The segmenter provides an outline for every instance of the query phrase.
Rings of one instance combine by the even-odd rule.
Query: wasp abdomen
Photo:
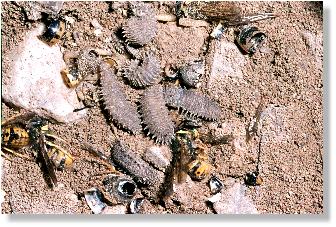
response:
[[[2,144],[6,146],[6,147],[18,149],[26,146],[30,144],[30,138],[28,133],[25,129],[15,126],[11,127],[7,127],[2,130]]]
[[[201,180],[205,178],[209,174],[210,170],[210,166],[207,162],[200,160],[197,159],[190,162],[187,167],[188,167],[188,172],[190,176],[193,180]]]
[[[55,166],[56,168],[60,170],[69,169],[72,167],[73,163],[73,158],[70,154],[66,154],[60,150],[54,147],[48,150],[48,156]]]
[[[256,27],[244,26],[240,31],[240,32],[236,38],[236,40],[238,44],[246,53],[251,54],[255,53],[260,46],[264,43],[267,37],[266,34],[260,31]]]
[[[49,21],[48,22],[45,32],[40,36],[40,39],[47,43],[47,44],[51,46],[55,44],[60,40],[63,35],[65,31],[65,24],[63,21],[54,19]]]

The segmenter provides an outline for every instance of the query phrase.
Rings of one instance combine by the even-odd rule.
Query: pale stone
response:
[[[37,28],[29,32],[20,44],[9,53],[4,53],[4,61],[9,69],[3,74],[2,83],[2,97],[4,101],[13,105],[36,113],[42,116],[54,119],[59,122],[72,122],[84,116],[87,111],[73,112],[75,108],[81,108],[75,90],[68,88],[65,84],[60,73],[66,66],[59,45],[50,46],[38,39],[38,36],[42,34],[44,25],[40,24]]]

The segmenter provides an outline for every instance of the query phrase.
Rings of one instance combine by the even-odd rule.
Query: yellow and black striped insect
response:
[[[266,34],[258,30],[258,28],[249,26],[243,26],[240,30],[239,34],[237,35],[236,40],[237,43],[245,53],[252,54],[256,52],[259,47],[263,44],[267,37]]]
[[[68,68],[61,70],[61,74],[64,81],[66,85],[70,88],[74,88],[79,85],[79,84],[82,80],[83,79],[81,75],[79,74],[78,70],[73,69],[69,69]]]
[[[165,191],[163,195],[163,201],[167,201],[174,192],[174,185],[178,184],[182,184],[186,181],[188,174],[192,180],[200,181],[207,177],[210,172],[212,167],[208,160],[207,147],[199,138],[200,137],[199,132],[195,129],[188,129],[185,125],[180,127],[178,131],[175,134],[175,138],[172,142],[171,146],[173,153],[172,167],[167,177],[168,181],[165,187]]]
[[[199,135],[198,130],[194,129],[192,130],[179,130],[176,134],[176,139],[178,142],[180,149],[180,161],[179,166],[180,166],[178,174],[182,175],[178,179],[184,179],[183,174],[186,173],[194,180],[202,180],[210,174],[211,166],[208,161],[207,146],[199,139]]]
[[[68,151],[50,141],[51,140],[60,140],[64,142],[64,140],[54,135],[49,131],[47,121],[44,119],[33,113],[27,112],[29,113],[20,114],[8,119],[1,124],[2,128],[1,143],[3,150],[16,156],[30,160],[31,158],[19,152],[20,149],[28,146],[37,151],[38,157],[39,155],[46,170],[53,186],[57,186],[57,180],[54,169],[60,169],[71,168],[74,158]],[[6,154],[1,152],[1,155],[10,160],[10,157]]]

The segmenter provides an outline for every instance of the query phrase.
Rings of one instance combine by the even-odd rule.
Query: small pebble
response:
[[[52,118],[59,122],[65,122],[63,123],[73,122],[81,118],[86,114],[86,110],[75,112],[72,111],[81,107],[75,91],[68,88],[65,84],[60,73],[66,66],[59,45],[49,46],[43,42],[37,37],[43,33],[43,24],[40,24],[37,28],[29,32],[21,43],[9,53],[3,53],[3,66],[6,65],[10,69],[2,74],[2,97],[4,101],[18,107],[26,109],[48,118]]]
[[[97,19],[94,19],[91,21],[91,25],[97,30],[99,29],[100,30],[104,29],[103,28],[100,24]]]

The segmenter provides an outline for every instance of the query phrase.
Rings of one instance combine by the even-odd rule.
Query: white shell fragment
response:
[[[39,25],[37,28],[28,33],[20,44],[9,53],[4,53],[3,60],[3,64],[7,66],[8,70],[3,70],[2,81],[2,97],[4,101],[18,107],[26,109],[45,117],[52,118],[59,122],[72,122],[84,116],[87,111],[73,112],[73,110],[81,107],[75,91],[68,88],[64,83],[60,71],[66,67],[59,45],[49,46],[37,38],[43,33],[43,25]]]
[[[220,192],[223,188],[223,183],[215,176],[214,176],[209,180],[209,184],[210,190],[212,194],[216,194]]]
[[[91,20],[91,24],[95,29],[99,29],[103,30],[103,28],[100,24],[97,19],[93,19]]]
[[[218,202],[221,198],[222,194],[220,192],[207,199],[209,202],[214,203]]]
[[[129,206],[130,213],[134,214],[138,213],[141,208],[142,205],[144,201],[144,198],[139,198],[132,200]]]
[[[99,214],[108,206],[100,200],[102,200],[102,193],[96,188],[92,188],[85,191],[84,190],[84,195],[87,203],[90,208],[94,214]]]
[[[162,213],[154,207],[148,199],[142,198],[136,198],[129,203],[129,213],[134,214],[155,214]]]

